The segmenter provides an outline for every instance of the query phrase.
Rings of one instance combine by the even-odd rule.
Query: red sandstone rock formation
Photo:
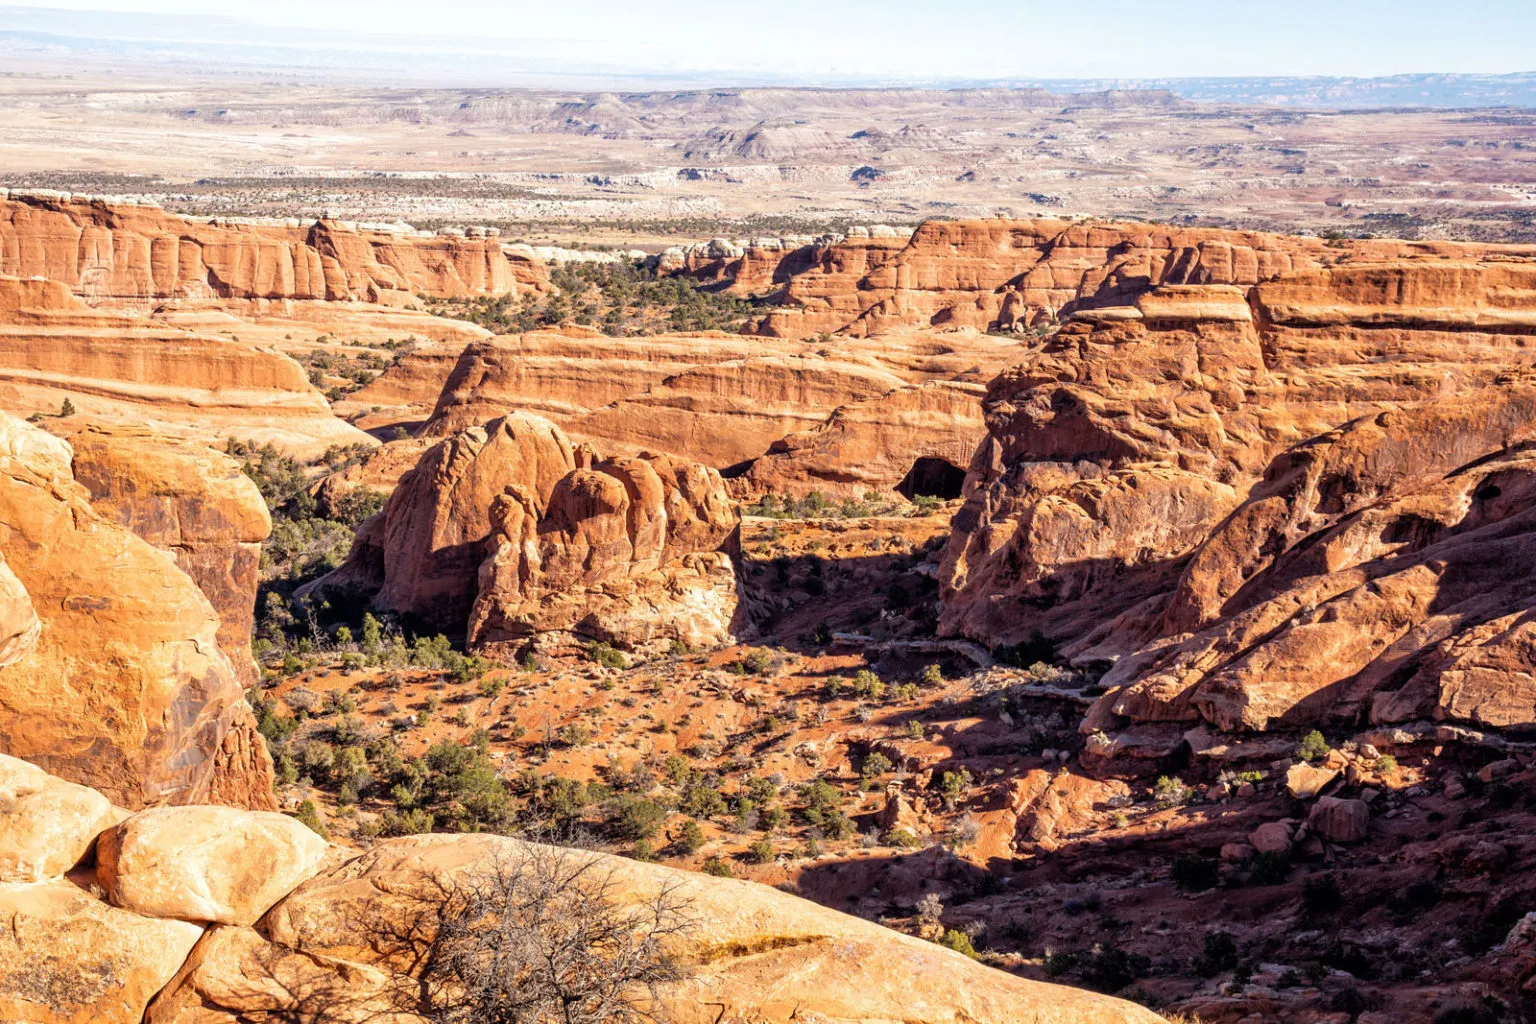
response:
[[[560,633],[633,645],[661,637],[713,643],[728,634],[735,609],[734,551],[736,519],[717,472],[666,456],[598,460],[588,447],[575,448],[559,428],[540,417],[518,414],[466,429],[428,450],[392,494],[383,512],[362,527],[346,563],[310,590],[364,601],[453,635],[466,631],[473,647],[521,646],[540,633]]]
[[[1523,623],[1533,601],[1526,584],[1530,497],[1525,454],[1536,410],[1526,380],[1536,331],[1536,260],[1418,259],[1303,270],[1250,289],[1181,286],[1155,289],[1128,306],[1083,311],[990,384],[984,405],[990,434],[977,451],[941,573],[945,604],[941,630],[1001,644],[1042,634],[1080,664],[1110,665],[1106,694],[1085,724],[1093,756],[1170,749],[1192,722],[1239,730],[1437,717],[1508,726],[1532,724],[1530,696],[1518,685],[1492,683],[1499,670],[1529,671]],[[1171,722],[1161,741],[1145,728],[1118,738],[1126,724]]]
[[[236,672],[219,645],[219,617],[206,596],[170,556],[93,509],[86,488],[72,476],[70,446],[23,422],[0,414],[0,548],[42,625],[34,644],[0,672],[0,742],[8,753],[38,762],[69,779],[98,787],[123,806],[202,801],[271,806],[271,763],[252,722]]]
[[[783,337],[806,337],[831,332],[871,335],[896,327],[966,325],[982,329],[1029,326],[1084,307],[1123,305],[1158,285],[1234,285],[1246,288],[1293,272],[1325,268],[1345,261],[1384,262],[1427,257],[1478,259],[1503,253],[1530,254],[1533,247],[1377,240],[1339,241],[1217,229],[1179,229],[1133,223],[986,220],[925,222],[907,240],[861,236],[819,244],[810,251],[748,248],[735,258],[681,260],[676,271],[723,281],[740,272],[750,292],[767,279],[778,286],[773,296],[783,305],[765,315],[755,328],[759,333]]]
[[[639,646],[654,641],[679,640],[694,647],[718,643],[727,638],[738,606],[733,562],[739,521],[717,472],[669,456],[606,459],[570,473],[556,484],[541,517],[532,496],[510,488],[492,509],[494,529],[469,625],[469,643],[478,649],[514,651],[547,634]]]
[[[292,222],[196,221],[149,207],[14,192],[0,202],[0,274],[58,280],[94,305],[147,307],[162,299],[278,300],[309,299],[403,305],[416,296],[451,297],[539,290],[547,285],[547,273],[539,263],[505,252],[496,238],[387,232],[325,219],[308,225]]]
[[[750,488],[852,494],[896,488],[919,458],[940,458],[961,467],[983,432],[974,390],[1020,352],[1018,339],[987,336],[968,330],[895,332],[876,339],[846,338],[810,343],[709,333],[620,340],[582,331],[539,332],[476,343],[465,349],[443,384],[425,434],[440,437],[513,410],[548,416],[575,438],[615,452],[663,451],[723,470],[772,451],[744,480]],[[411,354],[357,396],[356,404],[412,398],[417,409],[447,365],[447,347]],[[915,388],[928,381],[944,382],[945,388]]]

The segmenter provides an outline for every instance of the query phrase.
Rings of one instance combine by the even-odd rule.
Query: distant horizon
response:
[[[30,4],[0,4],[0,70],[12,60],[70,53],[176,64],[228,58],[244,67],[336,77],[380,75],[469,86],[578,81],[697,83],[701,87],[803,86],[832,88],[1081,86],[1083,92],[1205,80],[1251,83],[1324,79],[1353,82],[1400,76],[1536,76],[1527,40],[1536,37],[1536,6],[1507,0],[1469,0],[1451,17],[1425,0],[1296,1],[1283,9],[1248,9],[1202,0],[1150,14],[1142,3],[1106,0],[1091,11],[1037,3],[952,0],[942,12],[918,0],[892,0],[877,11],[841,0],[781,0],[770,17],[731,9],[669,18],[618,0],[590,0],[576,7],[474,0],[439,0],[430,5],[402,0],[275,0],[235,17],[199,0],[44,0]]]

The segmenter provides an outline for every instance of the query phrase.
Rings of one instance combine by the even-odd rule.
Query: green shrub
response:
[[[1236,969],[1239,959],[1239,952],[1235,941],[1231,935],[1223,931],[1213,930],[1205,935],[1202,954],[1195,961],[1194,965],[1197,973],[1204,977],[1210,977],[1223,971]]]
[[[1306,878],[1302,888],[1302,905],[1306,913],[1313,916],[1322,916],[1334,914],[1342,908],[1343,898],[1335,877],[1329,873]]]
[[[894,766],[890,759],[882,753],[877,751],[866,754],[861,767],[861,774],[866,780],[887,774],[893,770]]]
[[[975,949],[969,936],[963,932],[955,929],[947,929],[937,941],[939,945],[963,954],[973,959],[979,959],[979,955]]]
[[[683,855],[690,855],[698,851],[705,844],[705,837],[701,827],[696,821],[690,820],[684,823],[674,844],[675,848]]]
[[[633,794],[626,794],[614,800],[610,815],[610,824],[615,834],[620,838],[635,840],[648,840],[658,832],[667,815],[666,809],[655,802]]]
[[[702,867],[702,872],[713,876],[729,878],[734,877],[734,873],[728,861],[719,856],[712,856],[706,860]]]
[[[1192,791],[1179,780],[1168,776],[1159,776],[1154,786],[1154,798],[1159,807],[1168,808],[1182,805],[1188,802],[1192,795]]]
[[[328,830],[321,820],[316,805],[310,799],[305,799],[299,804],[294,817],[322,838],[328,840],[330,836]]]
[[[973,783],[973,778],[965,768],[961,768],[958,772],[945,771],[941,777],[941,791],[947,808],[953,810],[962,799],[964,799]]]
[[[767,838],[760,838],[749,847],[748,856],[750,861],[757,864],[769,864],[775,859],[775,851],[772,843]]]
[[[627,660],[624,654],[605,642],[595,642],[588,645],[585,652],[589,660],[605,668],[622,669],[627,666]]]
[[[1297,748],[1296,756],[1302,760],[1310,762],[1315,762],[1327,757],[1332,750],[1319,730],[1312,730],[1303,737]]]
[[[710,818],[726,813],[728,805],[724,796],[717,788],[697,783],[685,790],[679,807],[682,812],[694,818]]]

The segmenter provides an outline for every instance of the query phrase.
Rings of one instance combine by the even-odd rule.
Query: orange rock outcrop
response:
[[[516,413],[464,430],[430,448],[402,478],[381,513],[362,526],[345,565],[309,588],[336,600],[362,601],[451,635],[463,635],[476,648],[522,648],[546,633],[633,645],[661,639],[716,643],[729,634],[736,607],[734,554],[737,518],[717,472],[663,454],[602,460],[587,446],[576,447],[550,420]]]
[[[8,753],[31,760],[68,779],[99,788],[122,806],[201,801],[272,806],[272,765],[243,698],[239,676],[219,644],[220,619],[209,599],[170,556],[91,507],[89,490],[74,478],[70,445],[10,416],[0,416],[0,549],[41,624],[34,643],[0,672],[0,742]]]
[[[909,238],[872,237],[868,232],[795,250],[746,248],[732,260],[695,257],[673,268],[714,282],[741,272],[749,292],[768,280],[777,286],[772,296],[781,304],[758,321],[756,332],[781,337],[808,337],[833,331],[868,336],[897,327],[964,325],[983,330],[1035,325],[1083,308],[1123,305],[1159,285],[1233,285],[1245,288],[1291,273],[1326,268],[1344,261],[1381,262],[1440,257],[1476,259],[1503,254],[1530,254],[1534,247],[1349,239],[1333,240],[1221,229],[1172,228],[1148,224],[1042,220],[925,221]]]
[[[1078,664],[1105,670],[1106,693],[1084,724],[1093,756],[1172,748],[1192,724],[1239,731],[1445,717],[1482,725],[1529,726],[1531,698],[1515,680],[1531,668],[1522,626],[1536,596],[1524,582],[1532,507],[1526,455],[1532,429],[1531,367],[1536,364],[1536,258],[1357,260],[1290,273],[1248,288],[1191,285],[1153,288],[1128,305],[1083,310],[988,386],[984,407],[989,433],[975,454],[942,567],[943,631],[999,644],[1044,636]]]
[[[533,497],[509,488],[492,509],[493,530],[468,630],[469,644],[479,650],[515,652],[538,640],[548,645],[552,634],[587,642],[608,641],[632,647],[677,641],[700,648],[729,638],[737,609],[737,582],[733,564],[739,521],[718,472],[668,456],[645,455],[632,458],[611,458],[585,465],[558,481],[541,516]]]
[[[327,300],[403,305],[418,295],[451,297],[539,290],[548,285],[543,265],[504,249],[495,236],[471,237],[385,230],[331,220],[247,222],[187,219],[153,207],[66,196],[12,192],[0,201],[0,273],[20,277],[41,277],[60,282],[94,305],[147,308],[160,300]]]
[[[219,616],[218,640],[245,688],[256,684],[258,675],[251,651],[257,589],[260,579],[261,543],[271,531],[271,519],[259,489],[234,460],[206,447],[139,428],[87,426],[77,417],[50,423],[51,431],[68,440],[73,450],[73,476],[89,493],[93,509],[171,555],[211,601]]]

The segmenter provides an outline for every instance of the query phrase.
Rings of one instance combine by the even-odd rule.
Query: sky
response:
[[[177,15],[181,32],[230,31],[230,23],[204,19],[237,17],[278,29],[312,33],[318,45],[370,33],[379,46],[504,54],[509,61],[546,59],[657,71],[765,71],[833,79],[1136,78],[1277,75],[1373,76],[1413,72],[1500,73],[1536,70],[1536,0],[1223,0],[1181,0],[1163,5],[1152,0],[936,0],[774,0],[770,3],[665,4],[615,0],[268,0],[240,6],[184,0],[32,0],[33,7],[76,12],[69,21],[87,32],[105,20],[90,11],[143,12]]]

